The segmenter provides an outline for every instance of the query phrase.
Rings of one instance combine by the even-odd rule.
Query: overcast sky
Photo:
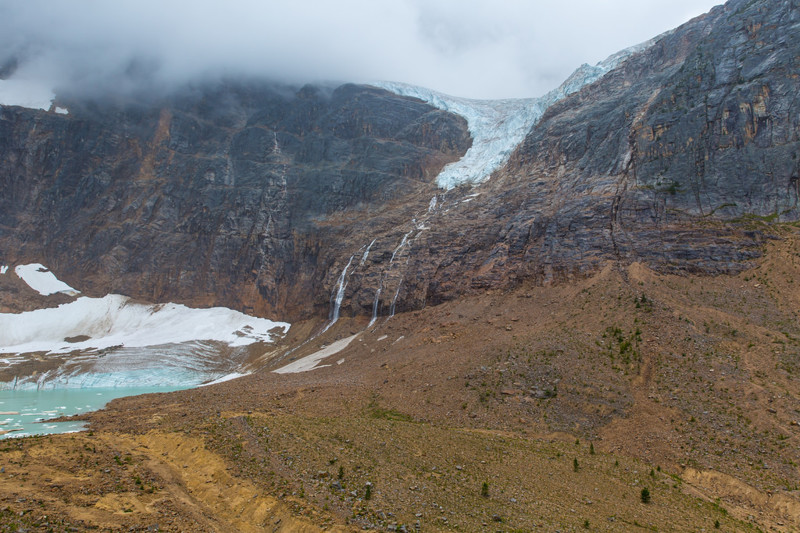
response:
[[[148,73],[161,84],[171,84],[207,76],[244,74],[264,76],[290,82],[391,80],[417,84],[454,95],[479,98],[526,97],[539,96],[558,85],[583,62],[593,64],[623,48],[642,42],[709,10],[722,0],[207,0],[0,0],[0,59],[11,52],[26,58],[16,76],[45,79],[86,89],[100,86],[124,88],[126,73]]]

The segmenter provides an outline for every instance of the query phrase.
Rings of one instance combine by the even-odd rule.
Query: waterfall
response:
[[[329,329],[332,325],[338,321],[341,304],[343,300],[347,283],[347,271],[351,265],[354,255],[350,257],[350,258],[347,264],[344,268],[337,282],[336,288],[332,296],[332,307],[329,318],[329,322],[325,327],[321,333],[323,333]]]
[[[376,241],[378,239],[373,239],[373,240],[368,246],[366,249],[360,262],[360,266],[364,265],[368,257],[371,248]]]
[[[395,315],[395,308],[396,302],[398,298],[401,287],[402,286],[403,278],[401,278],[394,296],[391,303],[389,319]]]
[[[398,246],[394,251],[390,260],[390,265],[392,264],[397,254],[402,248],[405,245],[407,241],[408,236],[413,232],[413,228],[412,230],[406,233],[403,237],[400,244]]]
[[[347,264],[343,270],[337,282],[337,289],[335,293],[335,298],[330,318],[331,322],[332,323],[336,322],[339,317],[340,307],[343,300],[347,283],[346,275],[354,257],[352,255]]]
[[[370,322],[368,328],[372,326],[376,322],[378,314],[378,308],[380,299],[380,295],[382,291],[383,276],[381,276],[378,289],[377,289],[373,305],[372,317]]]

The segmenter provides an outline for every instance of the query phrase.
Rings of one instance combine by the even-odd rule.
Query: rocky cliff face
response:
[[[334,90],[307,87],[298,91],[262,84],[239,83],[186,91],[159,103],[64,102],[70,109],[69,116],[8,107],[0,110],[0,258],[15,264],[36,256],[89,293],[118,292],[157,301],[172,299],[203,304],[223,304],[259,313],[304,314],[327,301],[308,297],[326,291],[327,273],[343,226],[329,219],[347,217],[369,205],[370,210],[399,201],[411,190],[428,187],[444,164],[460,157],[471,143],[464,120],[415,101],[372,88],[345,85]]]
[[[507,172],[508,179],[556,186],[564,202],[558,211],[572,222],[584,220],[580,228],[596,227],[594,241],[603,243],[604,254],[628,260],[644,260],[664,268],[719,270],[733,268],[749,255],[746,243],[754,236],[733,223],[749,217],[788,220],[798,219],[797,179],[800,132],[797,70],[800,65],[800,12],[796,1],[733,1],[679,28],[574,97],[553,106],[520,147]]]
[[[797,186],[800,145],[798,62],[800,58],[800,14],[797,1],[735,1],[687,23],[626,60],[595,83],[551,106],[517,149],[507,166],[481,187],[449,193],[454,203],[425,222],[433,228],[412,241],[408,271],[398,301],[414,308],[485,288],[509,287],[524,280],[545,283],[583,276],[611,261],[625,264],[640,260],[661,271],[715,273],[734,272],[753,265],[769,230],[753,222],[798,219]]]
[[[471,291],[512,286],[524,280],[546,283],[587,275],[608,263],[642,261],[659,270],[717,273],[746,269],[759,255],[765,236],[753,220],[798,220],[800,6],[796,0],[734,0],[684,25],[623,61],[594,84],[550,106],[502,170],[480,186],[441,191],[433,183],[444,164],[460,158],[471,144],[464,120],[411,99],[366,87],[344,86],[332,91],[308,88],[293,92],[257,84],[235,84],[184,92],[161,104],[117,105],[68,101],[69,117],[4,107],[0,112],[0,257],[46,262],[71,284],[99,293],[114,291],[154,300],[174,299],[199,304],[224,304],[257,313],[274,312],[287,319],[330,310],[376,317],[437,303]]]

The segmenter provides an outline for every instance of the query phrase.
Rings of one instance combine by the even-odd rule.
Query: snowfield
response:
[[[68,353],[75,350],[101,349],[113,347],[142,347],[198,341],[218,341],[234,347],[260,342],[272,342],[276,328],[285,334],[290,327],[288,323],[253,317],[225,308],[194,309],[178,304],[146,304],[136,303],[122,295],[108,295],[102,298],[83,297],[55,308],[43,309],[17,314],[0,314],[0,353],[25,353],[42,351],[52,354]]]
[[[63,293],[75,296],[80,293],[65,283],[57,279],[55,275],[51,272],[43,265],[35,262],[34,264],[20,265],[15,268],[15,273],[30,287],[44,296],[59,293]]]
[[[359,334],[341,339],[320,350],[273,371],[275,373],[281,374],[298,373],[312,370],[316,368],[322,368],[329,365],[316,366],[320,361],[337,353],[345,349]]]
[[[13,79],[0,80],[0,105],[11,106],[17,106],[34,109],[39,109],[47,111],[51,108],[55,95],[51,89],[45,85],[31,80]]]

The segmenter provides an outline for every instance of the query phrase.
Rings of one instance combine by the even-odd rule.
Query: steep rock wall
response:
[[[471,144],[465,121],[419,102],[372,88],[346,85],[333,90],[306,87],[298,91],[257,83],[238,83],[187,90],[162,102],[89,102],[67,99],[69,116],[11,107],[0,107],[0,256],[6,265],[39,259],[85,291],[97,295],[113,291],[155,301],[176,300],[202,305],[222,304],[260,314],[277,312],[294,317],[309,313],[326,301],[308,297],[320,293],[333,258],[326,257],[341,237],[330,232],[330,216],[344,216],[369,204],[375,210],[406,195],[411,190],[428,187],[444,164],[460,157]]]

